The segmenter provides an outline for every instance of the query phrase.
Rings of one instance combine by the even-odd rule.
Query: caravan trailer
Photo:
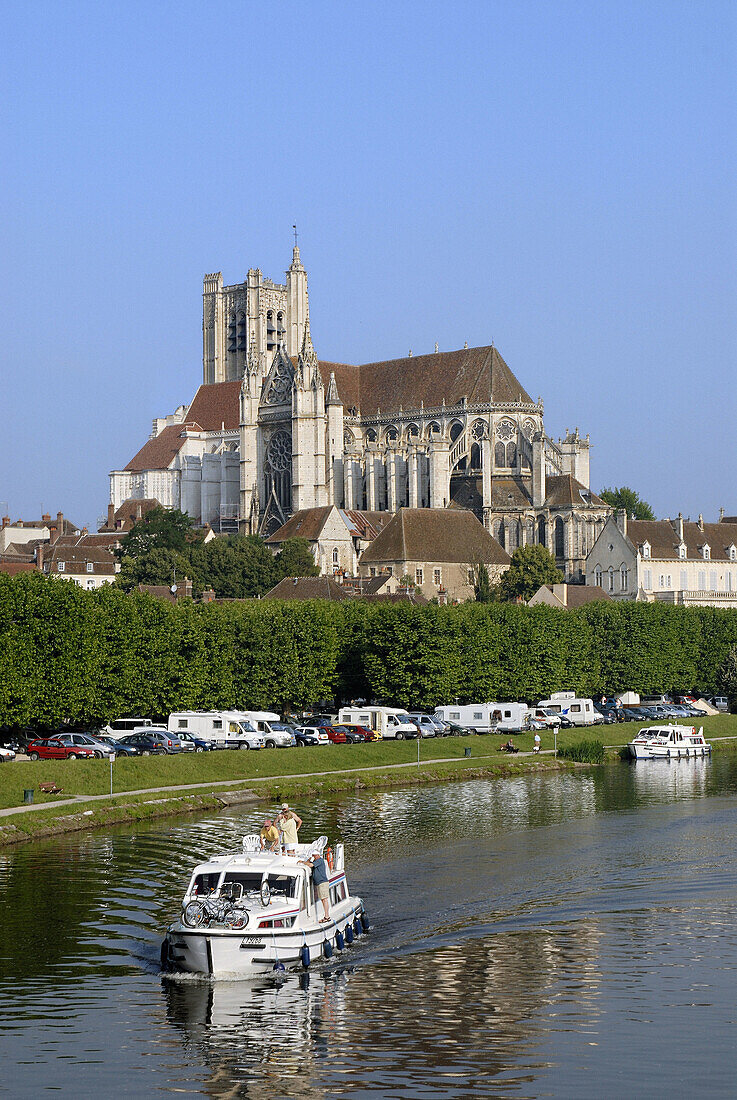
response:
[[[526,703],[516,702],[499,703],[494,701],[481,704],[443,706],[435,708],[435,714],[445,721],[453,723],[480,734],[495,732],[519,732],[525,728],[528,708]]]
[[[537,706],[551,712],[562,715],[570,721],[573,725],[580,726],[599,724],[603,721],[601,714],[595,709],[593,702],[590,698],[577,698],[574,691],[552,693],[551,698],[538,702]]]
[[[345,707],[340,710],[338,716],[338,724],[357,724],[373,730],[381,734],[383,739],[390,739],[401,740],[420,737],[419,728],[404,709],[369,706],[363,707]]]

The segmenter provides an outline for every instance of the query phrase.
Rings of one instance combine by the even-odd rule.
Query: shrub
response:
[[[573,761],[598,764],[603,762],[604,758],[604,746],[601,741],[593,740],[584,740],[558,750],[559,756]]]

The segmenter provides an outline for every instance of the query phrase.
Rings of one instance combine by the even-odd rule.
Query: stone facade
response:
[[[690,604],[723,607],[737,607],[737,523],[704,523],[702,516],[696,523],[683,519],[644,521],[630,520],[623,511],[608,520],[587,558],[586,569],[587,584],[601,585],[614,600],[659,601],[683,605]]]

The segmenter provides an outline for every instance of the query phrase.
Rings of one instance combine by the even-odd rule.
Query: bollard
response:
[[[23,796],[23,802],[26,804],[32,804],[34,801],[34,789],[24,789]]]
[[[471,755],[471,748],[469,747],[465,747],[464,750],[464,756],[466,757],[470,757]]]

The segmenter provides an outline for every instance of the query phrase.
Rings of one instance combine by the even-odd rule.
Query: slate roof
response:
[[[551,475],[546,478],[546,506],[553,508],[592,506],[606,508],[610,507],[604,501],[570,474],[563,475]]]
[[[362,416],[397,412],[401,408],[405,410],[439,406],[444,402],[448,406],[456,406],[465,397],[469,404],[519,402],[534,403],[493,345],[363,364],[358,366],[320,361],[319,366],[324,385],[328,386],[331,372],[335,375],[339,397],[346,409],[356,407]]]
[[[701,547],[710,546],[710,560],[730,560],[728,550],[731,545],[737,546],[737,524],[721,523],[704,523],[703,528],[695,522],[683,521],[684,539],[687,549],[687,559],[702,559]],[[648,521],[628,520],[627,529],[627,537],[637,549],[647,541],[651,546],[650,555],[651,559],[679,560],[680,539],[673,525],[676,521],[662,520]]]
[[[360,563],[414,561],[446,563],[471,563],[479,559],[488,564],[508,565],[512,559],[471,512],[455,509],[419,509],[401,508],[392,520],[362,554]]]

